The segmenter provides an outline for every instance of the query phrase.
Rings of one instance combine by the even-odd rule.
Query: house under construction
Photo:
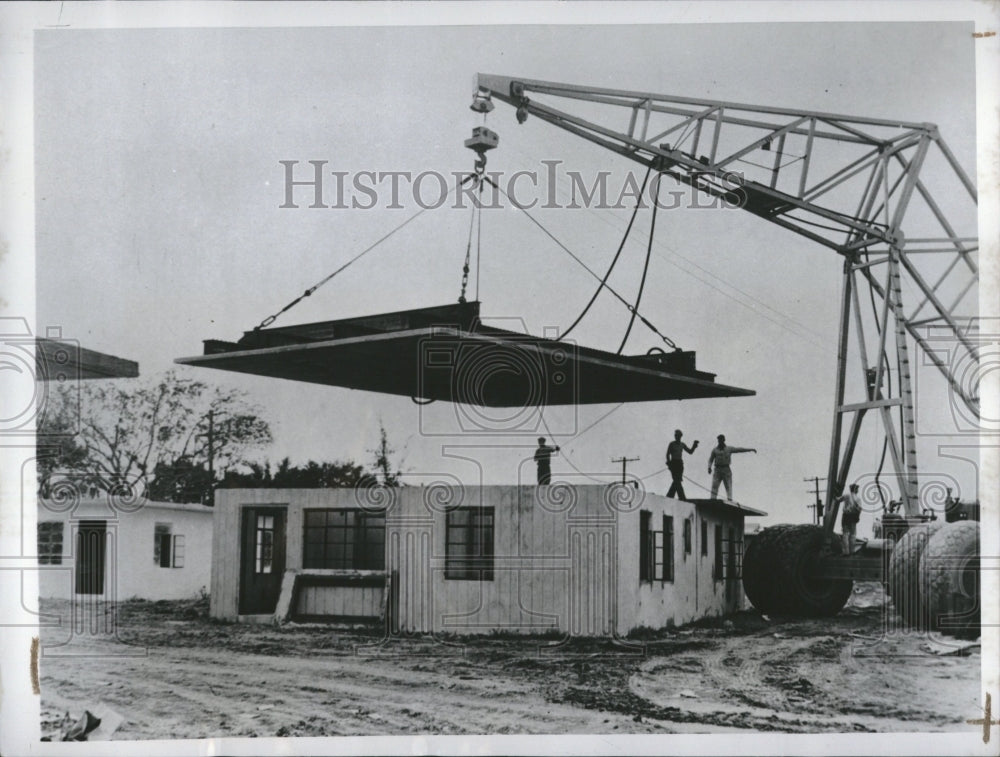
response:
[[[468,634],[496,632],[621,636],[640,627],[662,627],[739,610],[743,599],[738,580],[745,517],[765,513],[716,500],[676,501],[622,484],[571,486],[556,484],[550,486],[406,487],[395,489],[223,489],[216,492],[210,614],[215,618],[253,622],[293,620],[384,621],[389,632]]]

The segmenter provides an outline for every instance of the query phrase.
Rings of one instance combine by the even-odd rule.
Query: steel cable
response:
[[[512,199],[503,189],[486,175],[485,180],[507,198],[513,205],[524,213],[531,221],[576,262],[594,278],[600,281],[600,276],[589,267],[574,253],[559,240],[525,208]],[[602,285],[611,293],[648,328],[659,336],[663,342],[675,350],[681,349],[672,340],[661,332],[646,318],[635,309],[625,298],[607,283]]]
[[[252,330],[257,331],[270,325],[280,316],[306,298],[310,296],[318,289],[355,262],[363,257],[403,228],[427,211],[431,206],[423,208],[399,224],[368,247],[314,285],[281,309],[265,319]],[[471,174],[457,182],[453,190],[457,189],[475,177]]]
[[[627,342],[635,321],[637,310],[640,304],[645,285],[652,252],[655,231],[660,183],[658,174],[656,181],[656,187],[654,195],[650,229],[645,261],[639,287],[626,331],[616,354],[621,354]]]
[[[634,223],[652,169],[649,167],[646,173],[636,203],[620,244],[606,273],[590,300],[574,322],[561,334],[560,338],[564,339],[569,335],[585,316],[596,300],[611,274],[623,250]]]

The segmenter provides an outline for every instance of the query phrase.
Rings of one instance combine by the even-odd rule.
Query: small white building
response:
[[[738,610],[743,602],[739,582],[744,518],[765,513],[717,500],[681,501],[618,485],[557,486],[407,487],[396,489],[233,489],[216,491],[211,604],[212,617],[253,622],[286,619],[385,620],[391,632],[427,633],[550,632],[592,636],[622,636],[642,627],[659,628]]]
[[[112,495],[86,499],[38,499],[37,526],[40,597],[68,599],[86,597],[108,602],[138,598],[153,600],[193,598],[210,584],[213,508],[197,504],[182,504],[148,501],[118,502]]]

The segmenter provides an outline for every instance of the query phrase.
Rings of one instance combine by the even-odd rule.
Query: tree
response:
[[[212,494],[216,485],[213,475],[205,466],[195,464],[188,458],[181,458],[169,465],[162,463],[157,464],[147,493],[149,498],[156,501],[167,501],[171,502],[213,504]]]
[[[310,460],[303,466],[291,466],[289,458],[285,457],[272,474],[269,466],[252,465],[249,473],[228,471],[221,485],[228,488],[352,488],[377,485],[377,479],[360,465],[351,461],[319,462]]]
[[[120,380],[85,383],[81,386],[62,387],[51,393],[39,426],[39,435],[46,445],[54,443],[59,452],[38,462],[40,490],[44,493],[56,477],[69,477],[82,487],[146,497],[153,487],[159,493],[178,495],[177,477],[181,472],[190,476],[195,469],[224,470],[245,460],[250,451],[272,442],[270,427],[240,391],[181,377],[172,370],[150,381]]]

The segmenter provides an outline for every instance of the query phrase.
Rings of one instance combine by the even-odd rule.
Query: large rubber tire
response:
[[[896,513],[886,513],[881,520],[881,532],[880,537],[884,539],[897,541],[905,534],[908,529],[908,523],[904,517]]]
[[[974,521],[958,521],[944,526],[930,539],[920,559],[920,599],[927,611],[930,628],[950,635],[974,638],[980,635],[980,580],[979,522]]]
[[[942,521],[934,521],[928,523],[912,527],[898,541],[892,551],[888,565],[886,590],[896,610],[905,623],[918,627],[925,627],[927,623],[927,612],[920,598],[919,582],[920,578],[920,558],[931,537],[946,524]]]
[[[774,575],[777,565],[777,554],[775,544],[779,536],[793,526],[787,525],[780,525],[764,529],[750,540],[744,554],[742,568],[742,580],[744,591],[751,604],[763,614],[775,613],[778,604],[774,590]]]
[[[813,525],[799,525],[787,529],[776,540],[773,548],[776,552],[777,568],[774,577],[774,591],[777,599],[774,614],[801,617],[822,617],[834,615],[844,607],[852,592],[853,582],[848,579],[819,578],[811,575],[815,562],[822,556],[841,554],[840,541],[821,527]]]

